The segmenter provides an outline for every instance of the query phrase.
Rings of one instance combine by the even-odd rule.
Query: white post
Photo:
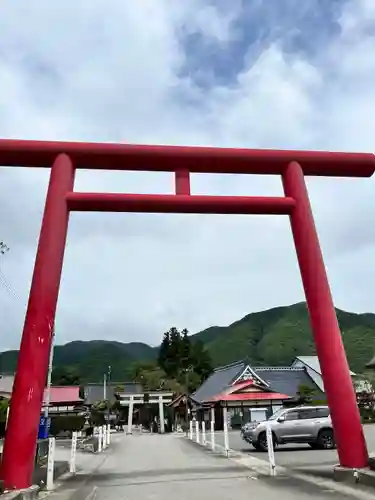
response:
[[[199,429],[199,422],[197,418],[195,423],[196,429],[196,441],[199,445],[200,442]]]
[[[77,432],[73,432],[72,437],[71,449],[70,462],[70,473],[75,474],[76,472],[76,459],[77,439]]]
[[[108,424],[107,427],[107,445],[110,445],[110,437],[111,439],[110,432],[110,424]]]
[[[107,445],[106,427],[106,426],[105,424],[103,427],[103,450],[106,449]]]
[[[165,433],[164,414],[164,408],[163,397],[161,396],[159,396],[159,412],[160,426],[160,430],[161,434],[163,434]]]
[[[268,423],[266,426],[267,446],[268,455],[270,470],[270,475],[275,477],[276,473],[276,468],[274,451],[273,440],[272,432],[271,427]]]
[[[103,434],[103,427],[101,426],[99,427],[98,444],[98,452],[100,453],[102,450]]]
[[[204,447],[206,444],[206,433],[205,422],[206,421],[202,420],[202,443]]]
[[[47,470],[46,487],[49,491],[53,489],[54,477],[54,466],[55,444],[55,438],[51,437],[53,438],[49,438],[48,458],[47,465]]]
[[[228,426],[228,412],[227,407],[223,407],[223,419],[224,439],[224,444],[225,452],[228,456],[229,449],[229,445]]]
[[[133,413],[134,401],[134,397],[132,396],[130,396],[129,404],[128,409],[128,425],[127,434],[132,434],[132,427]]]
[[[210,424],[211,436],[211,447],[214,452],[215,448],[215,408],[211,408],[211,420]]]
[[[104,374],[103,381],[103,400],[106,401],[107,397],[107,376],[108,375]]]
[[[193,422],[194,421],[190,420],[189,425],[189,439],[191,439],[192,441],[193,437]]]

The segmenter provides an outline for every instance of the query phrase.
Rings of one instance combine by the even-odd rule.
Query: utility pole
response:
[[[189,400],[188,393],[189,395],[188,378],[189,374],[193,369],[194,368],[190,365],[189,367],[185,369],[185,410],[186,430],[186,436],[188,436],[189,430],[189,410],[188,406],[189,404]]]
[[[49,413],[49,408],[51,396],[51,381],[53,364],[54,344],[54,340],[55,334],[54,325],[50,323],[49,324],[51,335],[51,344],[49,360],[47,379],[46,396],[44,411],[44,415],[46,419],[46,425]]]
[[[107,378],[108,382],[108,393],[107,412],[107,424],[110,425],[110,407],[111,391],[110,387],[111,377],[111,366],[108,366]]]

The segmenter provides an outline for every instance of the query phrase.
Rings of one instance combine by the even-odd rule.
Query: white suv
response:
[[[326,406],[305,406],[286,409],[282,409],[273,414],[267,421],[261,422],[251,422],[244,425],[241,430],[241,436],[247,442],[253,445],[255,449],[262,451],[267,451],[266,425],[270,425],[272,431],[274,446],[292,443],[308,443],[312,448],[327,449],[335,449],[335,442],[329,408]]]

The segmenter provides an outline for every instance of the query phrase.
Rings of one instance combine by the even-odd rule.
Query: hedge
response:
[[[58,416],[52,416],[51,419],[50,434],[53,436],[57,436],[61,432],[68,432],[79,431],[83,429],[85,422],[85,417],[77,415],[60,415]]]

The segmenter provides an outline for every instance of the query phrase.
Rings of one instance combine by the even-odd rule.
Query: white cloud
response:
[[[280,38],[270,43],[255,63],[245,54],[245,66],[234,83],[197,89],[181,42],[181,32],[201,31],[222,49],[238,34],[234,22],[240,3],[235,4],[232,11],[220,9],[200,0],[184,4],[166,0],[126,3],[119,0],[109,4],[99,0],[76,3],[17,0],[3,3],[0,24],[0,136],[17,138],[106,141],[227,146],[374,151],[375,116],[375,66],[372,55],[375,49],[373,1],[352,0],[345,6],[340,19],[341,31],[314,60],[282,53]],[[288,222],[280,217],[155,216],[124,214],[74,214],[71,221],[57,320],[58,341],[97,338],[157,342],[164,328],[173,324],[195,330],[217,323],[225,324],[255,310],[304,299]],[[375,311],[372,286],[375,276],[372,264],[375,240],[372,180],[308,179],[308,185],[337,306],[348,309]],[[1,169],[2,236],[13,249],[2,261],[2,270],[20,298],[15,300],[3,285],[0,289],[1,344],[4,348],[18,346],[49,172],[23,169]],[[165,174],[84,172],[77,175],[76,189],[100,191],[173,192],[173,175]],[[281,194],[279,178],[194,175],[192,180],[193,192],[217,194]]]

